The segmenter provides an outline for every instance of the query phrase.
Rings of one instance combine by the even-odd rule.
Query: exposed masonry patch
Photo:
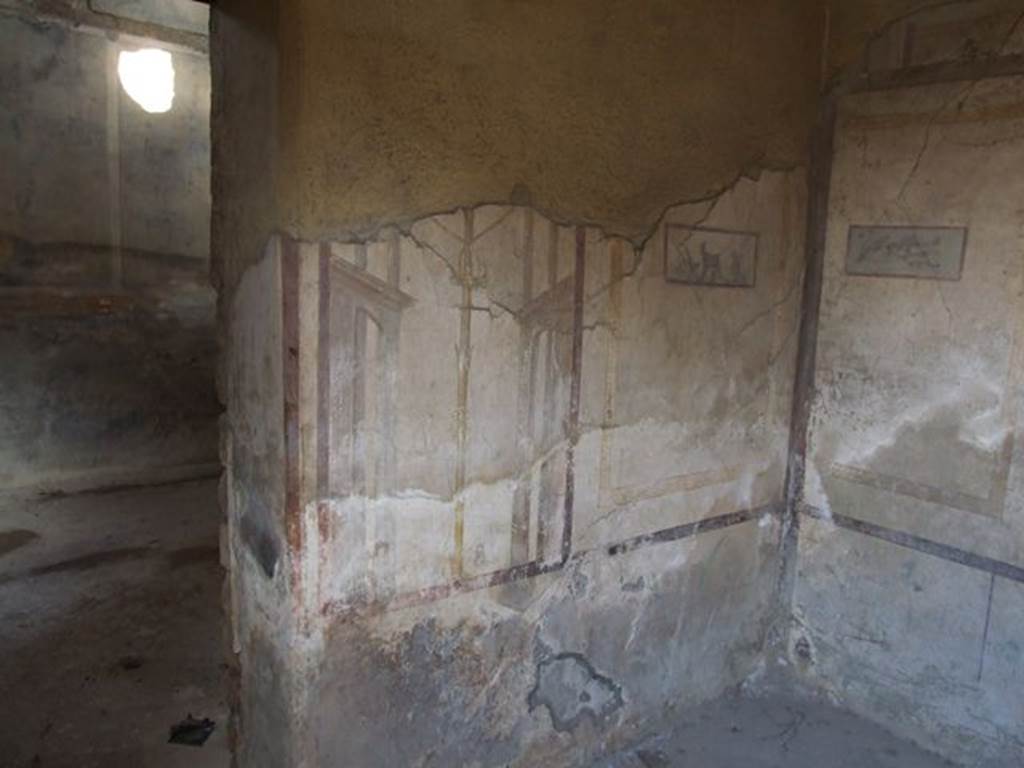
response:
[[[565,732],[573,730],[588,716],[594,723],[601,723],[623,705],[621,688],[610,678],[598,673],[584,656],[578,653],[566,652],[544,660],[538,664],[536,685],[529,695],[528,704],[531,711],[541,705],[547,708],[556,731]]]

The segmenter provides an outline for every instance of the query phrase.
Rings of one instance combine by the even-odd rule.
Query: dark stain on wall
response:
[[[275,514],[275,502],[257,492],[258,485],[255,481],[255,477],[272,476],[271,461],[268,457],[254,453],[245,444],[235,444],[234,487],[243,500],[238,524],[240,541],[255,561],[263,575],[268,579],[273,579],[280,559],[283,545],[283,534],[280,523],[282,515]]]
[[[531,658],[533,630],[517,618],[498,622],[491,627],[468,623],[446,627],[431,617],[389,640],[375,635],[372,628],[360,622],[343,622],[335,625],[326,656],[329,670],[319,677],[324,682],[316,709],[322,735],[320,765],[403,766],[509,765],[518,754],[521,726],[504,727],[502,711],[522,708],[511,691],[522,689],[525,660]]]
[[[605,722],[612,713],[621,708],[623,701],[621,689],[612,679],[600,674],[581,653],[564,652],[538,663],[536,685],[529,695],[528,702],[530,710],[543,706],[547,708],[554,728],[559,731],[570,731],[576,728],[585,717],[598,724]]]
[[[207,280],[205,260],[174,254],[114,248],[83,243],[36,243],[0,233],[0,286],[10,289],[0,308],[0,350],[6,365],[0,375],[0,411],[9,430],[0,442],[0,456],[10,455],[0,471],[0,481],[18,486],[55,483],[74,473],[142,472],[148,468],[212,463],[216,460],[218,403],[213,385],[216,345],[213,330],[213,294]]]
[[[246,514],[241,517],[240,530],[241,539],[258,564],[262,573],[269,579],[273,579],[280,555],[280,547],[278,542],[272,534],[268,531],[264,522],[269,516],[265,514],[261,515]]]
[[[0,414],[8,428],[0,447],[0,456],[7,456],[0,480],[16,485],[32,485],[34,480],[58,478],[69,472],[126,470],[208,463],[216,460],[218,403],[213,385],[216,345],[210,322],[183,322],[172,307],[152,298],[123,296],[51,296],[39,293],[0,324],[0,351],[6,364],[0,376]]]

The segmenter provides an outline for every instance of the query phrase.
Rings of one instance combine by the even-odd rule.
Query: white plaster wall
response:
[[[758,235],[756,281],[749,287],[689,284],[667,280],[663,228],[640,250],[591,228],[563,226],[525,208],[484,206],[416,221],[407,231],[385,230],[367,242],[294,243],[283,251],[297,262],[300,298],[291,312],[297,327],[297,431],[301,537],[291,567],[292,645],[303,650],[291,732],[310,764],[396,765],[436,758],[445,764],[530,765],[596,754],[668,719],[675,707],[712,697],[758,670],[767,628],[775,617],[779,503],[782,499],[801,272],[804,192],[801,172],[745,178],[716,200],[667,212],[667,223]],[[543,700],[553,663],[579,663],[600,696],[591,705]],[[686,524],[722,518],[702,534]],[[573,377],[579,388],[579,417],[573,421]],[[582,713],[565,721],[562,705]]]
[[[294,678],[301,675],[304,648],[293,641],[297,629],[293,569],[285,534],[285,472],[284,383],[282,325],[282,246],[276,237],[267,244],[263,256],[244,274],[226,309],[225,365],[222,373],[228,409],[222,424],[221,451],[227,470],[222,479],[226,526],[223,543],[229,559],[229,635],[233,652],[238,655],[239,689],[234,712],[239,736],[237,758],[241,764],[268,767],[294,764],[294,725],[299,704]]]
[[[842,101],[836,139],[808,471],[804,499],[823,520],[805,520],[800,539],[799,573],[795,598],[796,640],[809,640],[811,653],[796,656],[806,675],[848,705],[926,744],[976,766],[988,759],[1016,764],[1024,755],[1024,735],[1019,714],[1024,698],[1012,675],[992,673],[1021,651],[1012,636],[1022,630],[1016,605],[1020,584],[977,566],[973,568],[837,527],[829,518],[862,521],[943,546],[1006,566],[1009,572],[1024,562],[1024,513],[1019,425],[1024,234],[1024,78],[1004,78],[849,96]],[[962,272],[958,280],[849,275],[844,270],[849,225],[954,226],[968,229]]]
[[[319,601],[339,607],[442,587],[454,579],[481,577],[532,561],[554,563],[561,555],[571,396],[575,229],[553,224],[531,210],[491,206],[436,217],[415,224],[407,235],[390,232],[368,244],[303,244],[304,268],[312,277],[304,294],[304,381],[322,381],[328,393],[307,421],[328,420],[306,446],[323,468],[318,493],[326,492],[320,541]],[[639,253],[626,243],[586,229],[579,440],[574,447],[575,495],[572,551],[592,550],[712,516],[764,507],[780,501],[785,464],[801,253],[802,179],[795,172],[742,181],[715,202],[670,210],[665,222],[759,234],[755,287],[696,286],[667,281],[662,228]],[[372,324],[395,321],[391,348],[381,340],[389,332],[374,330],[373,349],[358,353],[353,335],[362,303],[380,315]],[[517,499],[529,498],[525,521],[515,522]],[[403,308],[386,309],[391,293]],[[524,538],[520,554],[511,541],[518,534]],[[329,299],[322,298],[320,282],[327,279]],[[460,403],[460,377],[464,375],[465,401]]]

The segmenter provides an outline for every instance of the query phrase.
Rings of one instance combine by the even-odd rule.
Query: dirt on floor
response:
[[[222,632],[221,591],[224,573],[218,555],[217,482],[209,480],[168,486],[56,497],[0,496],[0,742],[0,764],[5,768],[224,768],[228,767],[225,647]],[[190,717],[215,721],[213,732],[202,747],[168,743],[171,727]]]
[[[880,727],[824,701],[787,693],[774,693],[758,696],[730,696],[684,713],[668,734],[655,737],[614,757],[598,763],[591,768],[951,768],[952,764],[889,733]]]

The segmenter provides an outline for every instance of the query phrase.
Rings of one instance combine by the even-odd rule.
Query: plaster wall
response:
[[[557,221],[595,225],[640,244],[650,235],[665,210],[679,202],[712,198],[747,172],[794,167],[802,162],[818,91],[825,18],[818,2],[759,1],[753,5],[645,2],[441,2],[426,10],[403,2],[293,2],[281,13],[275,0],[226,1],[213,9],[211,48],[224,121],[214,120],[218,274],[228,292],[274,231],[308,239],[372,237],[385,225],[402,225],[457,207],[491,203],[529,206]],[[747,13],[756,13],[759,25],[744,23]]]
[[[242,748],[254,764],[453,765],[565,764],[644,734],[678,706],[711,696],[759,671],[763,645],[779,612],[778,512],[785,468],[802,251],[806,142],[823,82],[854,64],[867,40],[896,18],[930,3],[645,3],[444,2],[425,14],[402,2],[348,3],[225,0],[214,7],[216,266],[225,334],[244,321],[281,334],[281,392],[263,403],[272,414],[229,415],[229,431],[272,429],[280,445],[269,463],[227,450],[234,484],[228,498],[237,597],[259,608],[237,608],[236,643],[245,646],[239,707]],[[239,521],[252,508],[245,495],[261,498],[273,548],[242,537]],[[268,252],[280,274],[238,308],[236,294]],[[260,388],[261,368],[250,354],[229,385],[228,400]],[[714,253],[746,254],[750,235],[757,237],[757,268],[713,266]],[[807,522],[800,601],[812,583],[814,522]],[[674,240],[694,226],[728,232]],[[275,570],[262,568],[260,550],[274,552]],[[280,320],[261,315],[279,301]]]
[[[936,0],[814,0],[729,3],[681,2],[444,0],[429,9],[404,2],[296,0],[283,12],[277,0],[223,0],[212,9],[212,53],[217,81],[214,172],[217,280],[228,293],[274,231],[314,239],[374,236],[382,227],[481,203],[528,205],[558,221],[587,223],[642,244],[667,209],[681,202],[711,198],[746,172],[801,166],[823,85],[859,63],[865,46],[897,20],[935,4]],[[984,24],[976,49],[983,54],[993,46],[992,31]],[[995,0],[1002,25],[1017,0]]]
[[[284,521],[280,511],[285,505],[285,432],[280,249],[271,243],[260,261],[246,274],[229,306],[224,308],[231,331],[225,342],[229,353],[222,380],[228,403],[221,439],[222,460],[228,469],[222,477],[222,500],[227,509],[224,540],[228,551],[230,635],[233,652],[237,654],[238,690],[245,693],[236,697],[235,747],[238,763],[249,766],[296,765],[291,735],[296,705],[292,697],[292,674],[301,669],[300,648],[292,646],[293,622],[292,582],[287,565]]]
[[[836,137],[817,361],[817,397],[812,420],[795,600],[794,656],[802,673],[845,704],[969,765],[1018,765],[1024,755],[1019,674],[1024,533],[1019,428],[1024,217],[1020,207],[1024,161],[1024,78],[1010,77],[845,96],[841,102]],[[897,230],[873,231],[870,248],[857,246],[857,227],[899,226]],[[940,238],[954,238],[943,256]]]
[[[289,660],[292,686],[285,698],[296,757],[310,765],[527,764],[595,756],[653,729],[678,706],[710,698],[756,671],[776,603],[778,516],[784,476],[800,267],[804,191],[801,174],[773,173],[742,181],[712,202],[673,208],[642,250],[592,228],[560,226],[527,207],[483,206],[420,220],[407,231],[392,229],[367,242],[274,240],[269,251],[282,272],[269,283],[251,268],[241,286],[260,284],[260,303],[279,286],[284,356],[281,395],[230,412],[233,540],[242,596],[261,593],[292,607],[291,619],[275,625],[256,612],[238,637],[260,633]],[[278,348],[263,319],[232,315],[234,359],[243,361],[232,379],[232,397],[256,391],[274,371],[245,350]],[[255,506],[244,472],[270,478],[276,455],[281,460],[283,497],[266,497],[269,525],[279,567],[259,570],[261,544],[242,531]],[[266,692],[242,678],[242,733],[250,733]],[[283,440],[282,454],[248,454],[263,429]],[[256,306],[245,287],[233,304]],[[267,418],[285,413],[283,434]]]
[[[829,0],[825,4],[829,17],[825,56],[826,77],[833,78],[843,73],[875,67],[882,63],[888,67],[915,66],[949,61],[958,57],[979,58],[1000,54],[1020,53],[1024,37],[1019,21],[1022,8],[1017,0],[883,0]]]
[[[861,54],[860,67],[877,72],[902,68],[946,64],[1000,56],[1012,56],[1024,53],[1024,26],[1021,22],[1022,9],[1018,0],[972,0],[968,2],[938,3],[926,8],[920,2],[914,10],[911,3],[889,9],[891,22],[877,31]]]
[[[214,392],[214,295],[209,283],[209,60],[199,51],[35,15],[30,7],[5,3],[0,4],[0,76],[5,96],[0,112],[0,347],[5,364],[0,375],[0,485],[69,488],[210,471],[216,460],[216,420],[219,409]],[[174,105],[166,114],[147,114],[126,94],[117,77],[118,53],[153,45],[170,50],[176,74]]]
[[[894,23],[936,6],[946,19],[967,15],[983,20],[971,33],[974,56],[999,49],[1004,32],[1020,15],[1019,0],[755,0],[709,3],[702,0],[522,0],[443,0],[424,13],[401,0],[298,0],[281,16],[281,46],[303,53],[282,62],[282,162],[290,169],[281,183],[281,225],[309,237],[372,233],[382,223],[406,222],[457,206],[484,202],[528,204],[561,220],[592,223],[639,243],[670,206],[716,193],[753,168],[790,168],[802,162],[823,84],[860,63],[865,46]],[[916,64],[943,42],[919,37]]]
[[[290,172],[281,181],[282,224],[309,237],[373,231],[383,222],[411,221],[455,206],[487,202],[528,204],[563,220],[595,223],[639,242],[669,206],[722,190],[748,168],[790,166],[800,162],[814,110],[825,16],[819,2],[770,0],[736,3],[588,0],[524,2],[445,0],[424,13],[403,2],[300,0],[281,16],[282,45],[303,55],[282,59],[282,153]]]

